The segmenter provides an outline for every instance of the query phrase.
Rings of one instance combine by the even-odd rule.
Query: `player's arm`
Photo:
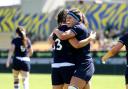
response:
[[[62,40],[66,40],[75,36],[76,35],[73,31],[72,33],[72,30],[68,30],[64,32],[60,31],[59,29],[55,29],[53,32],[57,35],[58,38]]]
[[[32,56],[33,52],[33,48],[31,46],[28,50],[28,55],[29,57]]]
[[[12,58],[13,52],[14,54],[15,45],[13,44],[12,43],[10,49],[9,47],[8,57],[6,63],[6,64],[7,69],[10,65]]]
[[[31,45],[31,42],[28,38],[28,57],[32,56],[33,52],[33,49]]]
[[[96,36],[96,32],[91,32],[89,37],[79,41],[74,37],[74,38],[69,39],[69,42],[73,47],[79,49],[77,48],[81,48],[85,46],[90,43],[91,40],[95,40]]]
[[[102,62],[104,63],[105,62],[111,57],[118,53],[120,50],[120,49],[125,45],[120,42],[118,42],[115,46],[102,57]]]
[[[54,44],[53,35],[53,31],[48,38],[48,40],[50,44]]]

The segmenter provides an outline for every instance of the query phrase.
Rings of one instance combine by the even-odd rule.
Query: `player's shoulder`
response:
[[[68,29],[68,26],[64,24],[64,25],[59,26],[58,29],[62,31],[64,31]]]
[[[82,30],[86,30],[86,28],[84,24],[83,23],[79,23],[75,25],[74,28],[81,29]]]
[[[126,33],[120,36],[119,39],[120,42],[125,41],[127,41],[128,36],[128,32],[126,32]]]
[[[13,37],[12,40],[14,41],[18,40],[18,37]]]
[[[125,34],[120,37],[128,37],[128,32],[125,33]]]
[[[128,32],[127,32],[123,35],[128,36]]]
[[[13,44],[18,43],[19,38],[17,37],[13,37],[11,43],[15,43]]]

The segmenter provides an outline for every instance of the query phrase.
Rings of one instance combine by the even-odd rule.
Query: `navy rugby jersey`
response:
[[[53,38],[54,42],[55,40],[55,44],[53,50],[54,63],[60,63],[65,62],[74,63],[72,56],[72,50],[73,48],[68,41],[69,40],[60,40],[54,33]],[[57,28],[61,31],[65,31],[69,29],[67,26],[68,25],[63,25]]]
[[[126,46],[126,53],[127,51],[126,55],[127,63],[128,65],[128,33],[124,34],[121,38],[120,36],[119,42],[120,42]]]
[[[90,44],[87,44],[87,45],[81,48],[77,49],[76,50],[74,54],[75,54],[74,57],[77,61],[77,63],[81,63],[86,61],[87,60],[91,60],[92,62],[92,59],[90,55]],[[78,41],[79,39],[79,41],[84,39],[88,37],[89,35],[89,33],[84,24],[80,23],[78,24],[76,24],[72,29],[72,31],[76,34],[75,38],[76,37]]]
[[[14,38],[11,43],[15,45],[14,56],[15,57],[26,57],[28,53],[28,50],[26,49],[29,49],[31,47],[31,43],[29,39],[28,40],[28,44],[27,48],[26,48],[24,48],[22,41],[23,40],[19,37],[15,38]]]

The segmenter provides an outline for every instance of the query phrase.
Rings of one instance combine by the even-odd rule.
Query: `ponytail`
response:
[[[26,33],[22,31],[21,33],[23,34],[22,40],[23,44],[24,47],[27,48],[27,40]]]
[[[23,45],[26,49],[27,45],[27,39],[26,35],[25,30],[24,28],[19,26],[18,28],[17,26],[16,33],[19,33],[17,34],[21,37]]]

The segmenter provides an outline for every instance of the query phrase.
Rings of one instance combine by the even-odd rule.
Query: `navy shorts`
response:
[[[73,76],[75,68],[75,66],[68,66],[68,67],[54,68],[52,68],[52,76],[51,74],[52,81],[52,85],[56,85],[65,84],[70,84],[71,77]]]
[[[125,76],[125,83],[128,84],[128,67],[126,67]]]
[[[83,63],[82,63],[79,65],[77,67],[75,71],[73,76],[77,77],[84,80],[88,82],[91,78],[94,73],[95,69],[94,67],[94,63],[92,61],[88,61]]]
[[[13,60],[12,67],[13,69],[18,70],[28,71],[29,73],[30,69],[30,61],[22,61],[18,59],[14,58]]]

